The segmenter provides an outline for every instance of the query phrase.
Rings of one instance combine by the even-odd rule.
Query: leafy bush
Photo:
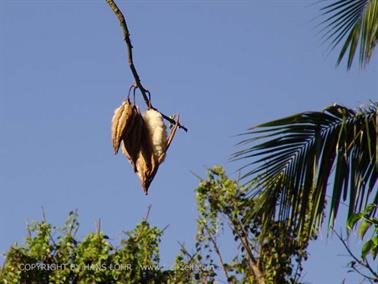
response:
[[[146,218],[131,231],[125,233],[125,237],[118,246],[114,246],[98,226],[96,232],[90,232],[80,241],[77,236],[79,225],[77,212],[70,212],[68,219],[63,227],[56,227],[46,222],[45,218],[28,226],[28,235],[23,246],[13,245],[6,254],[6,260],[0,272],[0,282],[5,284],[14,283],[55,283],[59,284],[74,283],[152,283],[215,283],[216,279],[227,279],[227,283],[255,283],[259,284],[276,283],[298,283],[302,270],[302,261],[307,258],[306,250],[309,238],[298,237],[284,221],[266,220],[261,216],[250,217],[251,210],[255,205],[255,200],[246,197],[246,189],[236,181],[228,178],[222,167],[214,167],[208,171],[207,180],[201,180],[199,187],[195,190],[198,209],[197,229],[195,248],[189,251],[182,245],[172,267],[167,269],[160,265],[160,256],[159,247],[164,231],[150,225]],[[223,233],[226,224],[230,227],[233,239],[227,243],[234,242],[238,248],[235,256],[230,260],[223,259],[219,237],[228,235]],[[269,228],[269,233],[260,234],[265,227]]]

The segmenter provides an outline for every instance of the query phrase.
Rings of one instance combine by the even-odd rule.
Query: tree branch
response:
[[[149,216],[152,206],[152,205],[151,203],[148,207],[146,214],[144,218],[144,222],[145,220],[147,223]]]
[[[348,253],[355,261],[357,263],[368,270],[374,277],[375,278],[369,277],[369,278],[373,280],[378,280],[378,275],[372,268],[367,261],[365,262],[361,261],[358,257],[356,257],[348,246],[344,239],[334,230],[334,232],[341,242],[347,251]],[[355,270],[357,270],[355,267],[351,267]],[[359,272],[358,270],[359,273],[360,275],[361,273]]]
[[[219,248],[212,234],[206,225],[204,225],[204,227],[208,235],[218,257],[219,261],[221,265],[225,275],[228,283],[229,283],[229,277],[227,267],[226,267],[224,262]]]
[[[128,63],[135,81],[135,86],[139,89],[148,108],[153,109],[159,112],[163,117],[166,120],[173,124],[176,124],[176,121],[168,116],[165,115],[158,110],[152,106],[150,98],[150,93],[142,84],[140,78],[133,61],[133,53],[132,51],[133,47],[131,42],[130,35],[124,15],[113,0],[106,0],[106,1],[113,12],[116,16],[122,28],[124,36],[124,39],[126,43],[128,52]],[[179,123],[177,123],[179,128],[180,128],[187,132],[188,130],[187,128]]]
[[[248,238],[243,231],[239,233],[239,230],[231,220],[228,220],[228,223],[232,231],[234,231],[237,235],[240,240],[242,245],[247,253],[249,264],[252,274],[254,275],[256,279],[256,283],[261,284],[265,284],[265,279],[263,274],[258,265],[258,262],[254,256],[251,248],[249,245]]]

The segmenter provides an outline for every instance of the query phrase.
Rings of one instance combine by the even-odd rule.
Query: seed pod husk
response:
[[[136,164],[141,148],[142,142],[141,142],[143,134],[144,128],[144,123],[142,115],[140,113],[139,108],[134,106],[133,109],[133,124],[129,132],[123,137],[122,142],[122,150],[123,154],[127,157],[135,172],[137,172]]]
[[[141,147],[139,156],[137,162],[137,173],[140,179],[141,185],[144,192],[148,195],[148,189],[156,174],[161,163],[164,159],[166,153],[167,147],[167,138],[166,127],[164,123],[162,115],[158,111],[150,109],[145,112],[143,116],[144,124],[142,137],[141,142]]]
[[[140,144],[140,148],[138,154],[136,162],[136,172],[140,180],[141,185],[144,192],[147,196],[149,186],[152,180],[150,179],[152,172],[154,172],[156,166],[156,162],[153,153],[152,144],[151,144],[149,131],[142,117],[143,122],[143,126],[141,134]]]
[[[115,109],[112,121],[112,140],[114,153],[117,154],[119,150],[120,144],[124,137],[128,135],[128,133],[131,129],[134,123],[134,112],[133,107],[129,100],[130,99],[126,99],[119,108]]]
[[[153,109],[149,109],[142,116],[138,107],[130,103],[129,98],[123,102],[121,106],[115,110],[112,120],[112,137],[114,153],[118,153],[120,145],[125,156],[126,156],[139,178],[143,190],[146,195],[148,194],[148,189],[156,174],[161,163],[164,159],[168,148],[172,140],[178,125],[178,117],[176,124],[170,134],[168,140],[166,129],[162,115],[157,111]]]

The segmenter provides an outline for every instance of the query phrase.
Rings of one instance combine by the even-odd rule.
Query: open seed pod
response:
[[[168,140],[167,138],[166,127],[162,115],[157,111],[153,109],[148,109],[143,116],[144,123],[140,153],[137,162],[137,171],[143,190],[147,196],[148,192],[148,189],[156,174],[160,165],[164,160],[169,146],[175,134],[178,124],[178,117],[176,123],[170,134]]]
[[[115,109],[112,121],[112,140],[114,153],[117,154],[120,146],[120,144],[124,137],[127,136],[129,131],[131,130],[134,123],[134,109],[128,98],[126,99],[119,108]]]
[[[140,179],[143,190],[147,195],[148,189],[157,171],[160,164],[163,160],[162,158],[165,156],[166,146],[167,141],[166,134],[166,128],[164,124],[163,118],[161,114],[155,110],[149,109],[144,113],[143,118],[144,124],[141,142],[141,147],[138,158],[136,168],[137,166],[137,173]]]
[[[142,133],[141,145],[140,149],[136,163],[136,172],[140,180],[141,185],[144,192],[147,196],[149,186],[153,178],[151,174],[156,173],[158,165],[157,161],[154,156],[149,134],[148,129],[146,126],[145,121]]]
[[[166,127],[162,115],[157,111],[153,109],[149,109],[144,113],[143,118],[145,125],[147,129],[149,142],[152,149],[152,153],[157,161],[161,156],[163,160],[164,159],[167,142],[167,136]]]
[[[142,142],[141,142],[144,130],[144,123],[143,118],[140,112],[138,107],[133,106],[133,123],[130,127],[130,129],[122,138],[122,153],[127,157],[135,172],[137,172],[137,168],[136,165],[142,145]]]
[[[167,140],[166,127],[162,115],[156,110],[151,108],[146,111],[142,117],[138,107],[131,104],[128,98],[120,107],[115,110],[112,121],[112,136],[114,153],[118,153],[120,145],[122,147],[122,151],[129,161],[140,180],[143,191],[147,195],[149,187],[166,155],[166,152],[173,138],[178,125],[178,117],[175,125],[171,131]]]

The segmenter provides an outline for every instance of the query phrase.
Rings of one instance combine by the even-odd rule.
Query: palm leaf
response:
[[[234,160],[247,160],[247,164],[243,168],[247,171],[242,177],[248,184],[252,184],[251,193],[254,198],[258,197],[258,205],[253,213],[262,214],[270,218],[289,219],[292,225],[302,231],[309,228],[311,233],[322,224],[328,196],[330,199],[329,223],[331,227],[337,215],[340,202],[349,202],[349,216],[364,207],[369,199],[378,202],[378,192],[375,186],[378,176],[375,166],[376,144],[375,125],[377,104],[375,103],[364,109],[360,109],[355,111],[336,104],[328,107],[320,112],[305,112],[259,125],[244,133],[248,137],[239,143],[244,148],[233,155]],[[334,177],[331,191],[327,192],[331,176]]]
[[[339,65],[348,51],[347,62],[347,68],[350,69],[352,65],[357,50],[359,47],[359,61],[361,66],[365,66],[369,62],[378,39],[378,0],[340,0],[321,8],[322,14],[326,19],[321,23],[324,25],[323,31],[325,31],[323,38],[330,42],[331,49],[335,48],[344,40],[341,46],[340,52],[337,61]]]

